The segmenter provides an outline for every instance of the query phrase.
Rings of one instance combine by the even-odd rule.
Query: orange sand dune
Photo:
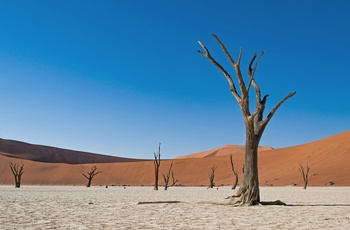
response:
[[[244,153],[245,149],[245,146],[233,145],[225,145],[225,146],[211,150],[182,156],[177,157],[176,159],[195,158],[211,157],[216,156],[223,156],[233,154]],[[273,150],[273,148],[272,147],[264,146],[260,146],[258,150],[260,152],[268,150]]]
[[[260,151],[259,156],[259,177],[261,186],[279,186],[292,185],[296,184],[301,186],[303,182],[298,169],[300,164],[310,166],[310,173],[309,186],[316,186],[328,185],[330,182],[334,182],[336,186],[350,186],[350,168],[348,165],[350,161],[350,130],[321,140],[310,143],[297,146],[272,150]],[[87,181],[81,174],[86,172],[95,164],[102,172],[95,177],[93,181],[93,185],[152,185],[154,180],[153,161],[107,163],[85,164],[46,163],[12,158],[0,154],[0,184],[13,184],[13,177],[8,165],[12,162],[20,164],[24,164],[25,173],[23,175],[22,183],[28,185],[84,185]],[[174,176],[179,180],[178,184],[185,185],[208,185],[209,180],[208,175],[211,166],[214,164],[218,165],[215,175],[215,185],[230,184],[234,182],[229,159],[227,155],[209,157],[174,159],[173,164]],[[239,153],[232,154],[234,163],[239,175],[239,182],[242,178],[242,167],[244,160],[244,153]],[[163,179],[161,174],[165,174],[169,167],[171,160],[165,160],[161,162],[160,171],[160,184],[163,184]]]

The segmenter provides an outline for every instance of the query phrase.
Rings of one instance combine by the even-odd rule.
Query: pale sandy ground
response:
[[[304,190],[300,187],[261,187],[261,200],[268,201],[279,199],[293,206],[272,206],[234,207],[227,205],[204,204],[203,201],[216,202],[225,202],[225,197],[234,194],[230,187],[221,187],[217,189],[208,189],[204,187],[171,187],[167,192],[162,189],[156,192],[150,187],[111,187],[107,188],[101,187],[39,186],[24,186],[19,189],[9,186],[0,186],[0,229],[261,229],[350,229],[350,187],[310,187]],[[183,201],[183,203],[137,204],[146,201]]]

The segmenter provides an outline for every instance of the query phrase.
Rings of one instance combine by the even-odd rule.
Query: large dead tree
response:
[[[240,50],[237,61],[235,61],[219,38],[214,34],[212,34],[221,47],[223,51],[232,65],[236,75],[238,83],[239,92],[231,76],[211,55],[209,51],[202,42],[198,41],[204,51],[197,51],[206,58],[223,73],[229,84],[231,93],[240,107],[244,121],[246,133],[245,156],[245,162],[244,175],[242,184],[236,194],[230,198],[232,203],[238,205],[248,204],[249,205],[256,205],[260,203],[260,199],[258,173],[258,146],[263,133],[267,125],[277,110],[284,102],[295,94],[295,92],[290,93],[273,107],[269,114],[264,118],[263,114],[269,94],[261,96],[260,88],[255,79],[255,74],[258,63],[264,52],[261,52],[259,56],[255,53],[250,61],[248,69],[248,76],[249,78],[247,82],[244,81],[240,67],[242,54],[242,47]],[[255,111],[251,113],[250,108],[249,92],[252,87],[255,91]]]
[[[84,173],[83,175],[87,180],[88,178],[88,182],[86,186],[86,187],[90,187],[91,185],[91,184],[93,177],[100,173],[102,171],[97,171],[97,167],[95,166],[91,167],[91,170],[88,172],[87,172],[86,176]]]
[[[9,165],[12,172],[14,176],[15,180],[15,186],[16,188],[20,188],[21,182],[21,178],[24,172],[24,163],[19,169],[19,165],[15,164],[17,163],[13,164],[12,161]]]
[[[158,186],[159,172],[160,162],[161,164],[160,159],[160,151],[161,143],[159,143],[158,151],[157,155],[154,151],[154,169],[155,175],[154,190],[158,190]]]
[[[213,188],[215,185],[214,181],[215,175],[215,170],[216,170],[218,166],[214,164],[211,168],[211,170],[209,174],[208,173],[210,183],[209,186],[209,188]]]
[[[299,170],[302,176],[304,182],[304,186],[303,189],[306,189],[308,184],[309,171],[310,169],[308,165],[306,167],[306,171],[305,169],[301,164]]]
[[[232,154],[230,154],[230,157],[231,169],[235,177],[235,181],[232,187],[233,191],[237,186],[238,182],[238,170],[235,170],[232,158]]]

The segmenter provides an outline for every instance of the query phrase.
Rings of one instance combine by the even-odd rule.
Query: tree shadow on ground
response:
[[[273,205],[277,206],[296,207],[350,207],[350,204],[287,204],[279,200],[275,200],[277,201],[264,201],[260,202],[260,205],[265,206],[269,206]],[[174,200],[176,201],[152,201],[140,202],[136,203],[139,205],[146,204],[171,204],[186,203],[188,202],[178,201]],[[225,203],[207,202],[199,202],[199,204],[206,204],[223,205],[242,206],[251,206],[249,205],[233,205],[229,203]],[[251,205],[254,206],[256,205]]]
[[[286,204],[286,206],[297,207],[350,207],[350,204]]]

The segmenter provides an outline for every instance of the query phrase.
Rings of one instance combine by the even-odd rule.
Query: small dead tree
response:
[[[171,175],[172,179],[172,184],[170,186],[174,186],[178,181],[179,180],[175,179],[174,174],[172,168],[173,162],[171,162],[168,172],[165,176],[163,173],[164,183],[165,181],[164,188],[166,191],[169,186],[170,175]]]
[[[232,154],[230,154],[230,158],[231,168],[233,173],[235,177],[235,181],[232,187],[232,191],[233,190],[237,187],[238,181],[238,170],[235,171],[233,162],[232,158]]]
[[[15,180],[15,188],[20,188],[21,182],[21,178],[24,172],[24,163],[19,169],[19,165],[15,164],[17,163],[13,164],[12,161],[9,165],[12,172],[14,176]]]
[[[91,185],[91,184],[93,177],[100,173],[102,171],[97,171],[97,167],[96,166],[92,166],[94,167],[91,167],[91,171],[87,172],[86,176],[84,173],[83,175],[87,180],[88,178],[88,182],[86,186],[86,187],[90,187]]]
[[[214,180],[215,174],[215,170],[216,170],[218,166],[214,164],[211,168],[211,170],[209,174],[208,173],[210,182],[209,188],[213,188],[215,185]]]
[[[154,151],[154,169],[155,175],[154,190],[158,190],[158,183],[159,175],[160,159],[160,151],[161,143],[159,143],[158,151],[157,155]]]
[[[308,184],[308,180],[309,172],[310,169],[308,165],[306,167],[306,172],[305,169],[302,165],[300,165],[299,170],[302,176],[304,182],[304,186],[303,189],[306,189]]]

